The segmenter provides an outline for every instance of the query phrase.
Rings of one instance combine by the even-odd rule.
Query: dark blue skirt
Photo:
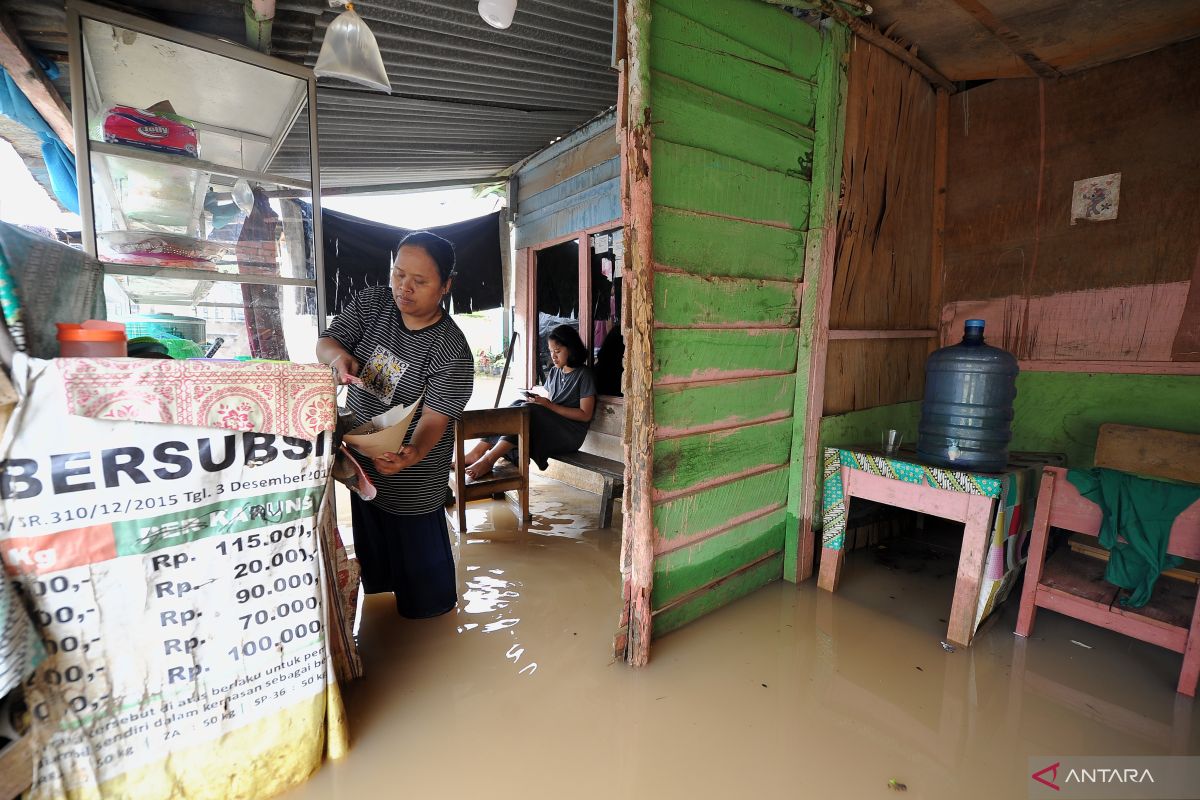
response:
[[[360,564],[363,589],[368,594],[394,592],[399,615],[415,619],[438,616],[454,609],[457,603],[457,580],[444,509],[420,515],[395,515],[351,494],[353,536],[356,556]]]

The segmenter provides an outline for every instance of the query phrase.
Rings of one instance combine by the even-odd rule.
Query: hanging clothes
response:
[[[1131,608],[1140,608],[1150,600],[1156,580],[1163,571],[1179,565],[1180,559],[1167,553],[1170,531],[1177,516],[1200,499],[1200,486],[1167,483],[1105,468],[1087,470],[1069,470],[1067,478],[1083,497],[1099,505],[1104,513],[1098,542],[1112,553],[1105,574],[1105,580],[1131,592],[1130,597],[1121,599],[1121,605]]]
[[[322,232],[325,280],[330,314],[340,313],[355,291],[371,286],[386,286],[398,243],[415,229],[385,225],[327,209],[322,211]],[[426,229],[450,241],[455,247],[456,273],[451,290],[454,314],[500,308],[503,303],[503,287],[500,232],[500,212],[480,217],[449,225],[431,227]]]
[[[235,250],[240,274],[277,276],[279,272],[278,263],[278,241],[281,225],[279,217],[271,207],[265,190],[257,186],[253,188],[254,206],[241,228]],[[288,353],[284,336],[279,301],[279,288],[275,286],[243,284],[242,289],[246,327],[251,357],[272,360],[288,360]]]
[[[99,262],[80,251],[54,240],[37,235],[16,226],[0,222],[0,250],[14,297],[19,306],[27,352],[35,358],[55,358],[59,353],[56,322],[80,323],[89,319],[105,320],[106,310],[103,289],[103,268]]]
[[[30,129],[42,140],[42,155],[47,167],[53,192],[59,203],[74,214],[79,212],[75,157],[51,127],[41,116],[4,68],[0,66],[0,115],[8,117]],[[43,58],[39,58],[39,64],[51,80],[58,75],[57,65]]]

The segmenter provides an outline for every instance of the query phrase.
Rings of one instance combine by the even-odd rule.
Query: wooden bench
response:
[[[600,521],[599,527],[606,528],[612,524],[613,501],[623,496],[624,470],[624,448],[625,410],[623,398],[600,396],[597,400],[595,413],[586,437],[578,452],[564,456],[551,458],[549,468],[544,474],[551,478],[591,493],[599,493],[601,498]]]
[[[599,528],[607,528],[611,525],[614,501],[623,496],[624,474],[624,466],[621,462],[586,452],[578,451],[574,453],[551,457],[551,459],[581,469],[598,474],[603,479],[603,486],[600,496]]]
[[[1151,602],[1139,609],[1123,608],[1118,601],[1119,589],[1103,580],[1106,563],[1065,546],[1046,558],[1051,527],[1096,537],[1103,521],[1101,507],[1082,497],[1061,468],[1046,467],[1040,486],[1016,631],[1021,638],[1030,636],[1039,606],[1184,654],[1177,692],[1194,697],[1200,672],[1200,603],[1195,584],[1162,575],[1157,580]],[[1109,424],[1100,428],[1095,465],[1149,477],[1200,483],[1200,435]],[[1178,515],[1170,533],[1167,552],[1188,559],[1200,559],[1200,500]]]

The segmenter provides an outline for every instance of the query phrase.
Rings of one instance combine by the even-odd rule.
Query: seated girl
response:
[[[586,349],[575,329],[561,324],[548,335],[548,342],[552,365],[544,387],[547,396],[530,392],[525,400],[519,400],[512,405],[531,405],[529,448],[531,459],[543,470],[548,469],[548,457],[577,451],[583,443],[595,410],[596,387],[591,370],[585,366]],[[483,438],[464,458],[469,465],[464,472],[468,479],[477,480],[490,473],[498,459],[505,456],[517,446],[517,436]]]

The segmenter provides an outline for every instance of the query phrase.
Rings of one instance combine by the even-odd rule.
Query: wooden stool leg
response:
[[[518,528],[523,531],[530,520],[529,503],[530,449],[529,439],[530,433],[530,416],[528,410],[521,415],[521,422],[518,445],[519,472],[522,480],[518,495],[520,507],[519,512]]]
[[[1183,656],[1183,661],[1177,691],[1181,694],[1191,697],[1195,697],[1200,671],[1200,598],[1198,598],[1194,609],[1188,637]]]
[[[528,484],[518,491],[519,505],[519,511],[520,517],[518,529],[524,529],[530,520],[529,503],[529,491]]]
[[[461,420],[456,424],[454,477],[455,485],[455,501],[454,505],[457,523],[457,529],[460,534],[465,533],[466,528],[465,517],[465,470],[467,466],[464,462],[465,456],[465,448],[464,425]]]
[[[600,513],[599,528],[606,529],[611,526],[614,498],[614,483],[613,479],[609,477],[605,477],[600,502]]]

